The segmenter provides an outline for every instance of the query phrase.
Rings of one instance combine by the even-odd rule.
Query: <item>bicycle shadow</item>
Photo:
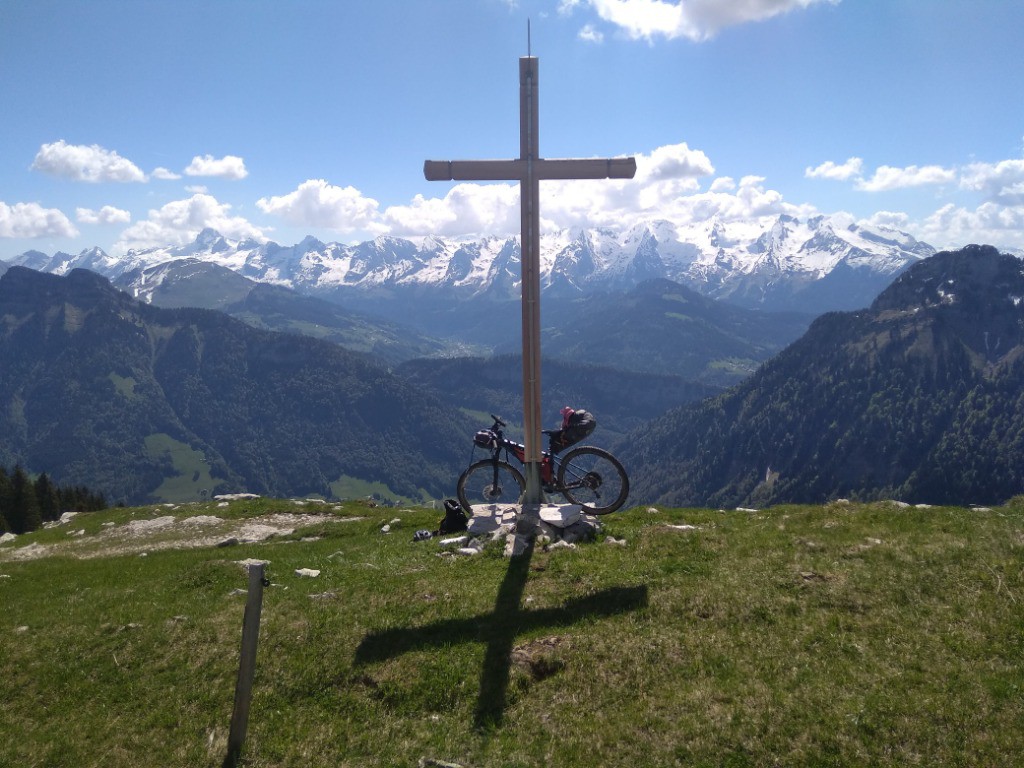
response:
[[[420,627],[399,628],[373,632],[365,636],[356,650],[355,666],[391,659],[411,651],[470,642],[484,642],[487,646],[480,679],[480,690],[474,713],[474,725],[479,731],[501,725],[506,706],[513,650],[517,635],[542,627],[549,628],[566,627],[586,619],[609,617],[646,607],[648,601],[647,586],[609,588],[584,597],[571,599],[560,607],[524,610],[521,605],[533,552],[532,543],[523,554],[510,559],[509,567],[499,587],[493,612],[474,617],[441,621]]]

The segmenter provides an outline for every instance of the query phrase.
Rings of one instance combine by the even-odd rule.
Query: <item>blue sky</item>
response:
[[[1024,3],[1017,0],[674,0],[247,0],[0,0],[0,260],[30,250],[76,252],[95,245],[109,252],[188,242],[208,225],[233,238],[252,237],[292,245],[310,233],[326,241],[355,242],[377,236],[511,234],[519,229],[516,185],[425,182],[424,159],[510,158],[518,154],[518,58],[527,54],[527,19],[540,69],[540,155],[547,157],[637,156],[638,174],[632,181],[542,183],[543,227],[592,226],[660,216],[684,223],[706,219],[846,212],[856,218],[893,224],[940,248],[981,242],[1024,249],[1024,57],[1020,51]]]

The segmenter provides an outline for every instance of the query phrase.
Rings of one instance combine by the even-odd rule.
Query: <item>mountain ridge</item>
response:
[[[548,296],[573,297],[589,292],[627,289],[654,277],[681,283],[707,297],[726,300],[748,307],[816,312],[863,307],[904,268],[936,252],[934,248],[897,229],[856,221],[840,214],[802,219],[786,215],[743,221],[710,220],[684,226],[663,220],[642,221],[617,229],[572,229],[541,234],[541,287]],[[254,280],[288,286],[305,293],[331,297],[351,294],[398,293],[406,297],[422,288],[443,289],[458,298],[483,297],[505,298],[518,297],[520,247],[518,236],[448,239],[432,236],[410,239],[386,236],[355,244],[325,243],[311,236],[292,246],[252,240],[231,241],[212,229],[203,229],[192,243],[133,250],[118,258],[93,247],[76,255],[27,251],[10,262],[61,275],[77,267],[91,269],[115,281],[126,273],[182,259],[199,259],[223,266]],[[853,290],[818,293],[823,281],[838,268],[859,277]],[[141,297],[146,289],[135,285]]]
[[[272,495],[348,496],[375,488],[410,498],[447,495],[464,459],[463,442],[472,425],[462,414],[363,356],[317,339],[256,329],[216,310],[159,308],[137,301],[95,273],[78,268],[60,277],[13,266],[0,279],[0,431],[0,466],[21,463],[32,472],[46,471],[58,482],[89,484],[117,501],[186,500],[205,492],[246,491]]]
[[[903,497],[929,503],[998,503],[1024,491],[1024,275],[1022,261],[988,246],[972,245],[958,251],[943,252],[906,270],[864,311],[826,313],[815,320],[806,334],[762,366],[755,374],[718,397],[672,411],[621,442],[622,459],[638,469],[633,488],[651,502],[685,505],[746,506],[823,501],[840,497],[871,499]]]

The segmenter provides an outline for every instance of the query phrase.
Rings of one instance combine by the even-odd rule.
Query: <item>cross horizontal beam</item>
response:
[[[629,179],[636,174],[636,162],[634,157],[589,159],[536,159],[531,162],[525,159],[503,160],[453,160],[447,161],[427,160],[424,164],[424,174],[427,181],[440,181],[525,180],[532,167],[533,178],[541,180],[596,179],[616,178]]]

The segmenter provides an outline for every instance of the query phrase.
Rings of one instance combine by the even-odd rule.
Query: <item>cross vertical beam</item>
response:
[[[521,270],[523,403],[525,442],[524,466],[526,483],[524,504],[541,504],[544,500],[541,489],[542,427],[541,397],[539,224],[539,181],[537,170],[539,136],[538,125],[538,74],[537,59],[530,57],[520,58],[520,158],[525,161],[525,173],[521,181]]]
[[[538,59],[529,55],[520,59],[520,156],[517,160],[424,161],[424,173],[426,180],[492,180],[519,181],[521,202],[521,252],[523,403],[525,442],[526,493],[524,504],[543,503],[540,475],[542,457],[541,400],[539,223],[539,181],[543,179],[577,179],[634,178],[637,163],[633,157],[601,159],[542,159],[539,154],[538,83]]]

